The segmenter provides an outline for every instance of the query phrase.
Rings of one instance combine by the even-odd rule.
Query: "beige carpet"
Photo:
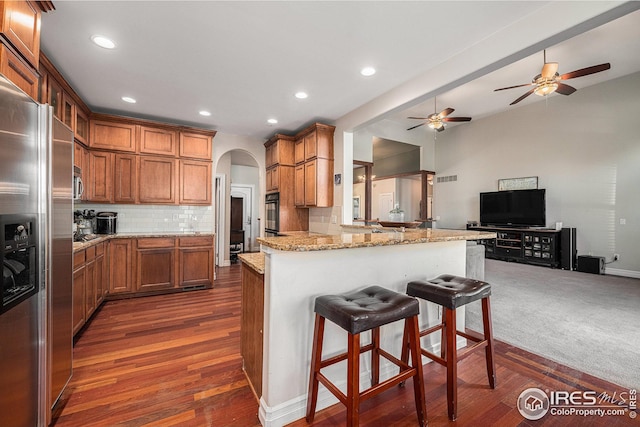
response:
[[[487,259],[485,266],[485,280],[492,284],[492,296],[491,300],[494,335],[498,339],[560,363],[625,387],[640,389],[640,279],[583,273]],[[479,301],[467,306],[467,326],[472,329],[482,331]]]

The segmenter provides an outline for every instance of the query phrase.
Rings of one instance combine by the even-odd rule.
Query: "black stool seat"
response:
[[[341,327],[351,334],[357,334],[399,320],[419,314],[419,302],[415,299],[379,286],[371,286],[362,290],[350,293],[338,295],[326,295],[315,298],[315,312]]]
[[[455,309],[474,301],[485,298],[491,295],[491,285],[486,282],[452,275],[444,274],[428,281],[424,281],[420,280],[409,282],[407,286],[407,294],[416,297],[426,300],[451,309]]]

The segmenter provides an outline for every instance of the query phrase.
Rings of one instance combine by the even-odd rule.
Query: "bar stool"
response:
[[[371,286],[359,291],[338,295],[326,295],[317,297],[315,301],[315,322],[306,417],[307,423],[312,423],[315,415],[319,382],[321,383],[345,405],[347,410],[347,426],[357,426],[359,422],[359,407],[361,402],[413,377],[416,410],[420,426],[427,426],[425,395],[420,357],[418,316],[419,312],[419,304],[416,299],[378,286]],[[413,366],[394,357],[380,347],[380,326],[405,319],[403,342],[408,342],[407,352],[411,352]],[[348,341],[347,352],[322,360],[324,329],[326,318],[348,332]],[[321,369],[347,359],[347,386],[346,395],[341,391],[321,373]],[[371,350],[372,384],[367,390],[360,392],[359,388],[360,368],[360,354]],[[380,355],[400,367],[399,374],[380,383],[379,377]],[[361,347],[360,333],[372,330],[370,344]]]
[[[487,372],[490,386],[493,390],[496,385],[495,370],[493,356],[493,339],[490,306],[491,285],[487,282],[450,275],[443,275],[428,281],[413,281],[408,283],[406,294],[435,303],[443,307],[442,321],[439,325],[420,331],[420,337],[428,335],[439,330],[441,331],[441,355],[438,356],[421,347],[421,353],[436,362],[446,367],[447,373],[447,391],[448,417],[453,422],[457,417],[457,362],[476,350],[485,348]],[[472,331],[461,332],[457,330],[456,321],[456,308],[480,299],[482,300],[482,309],[484,337]],[[457,335],[473,341],[473,345],[465,347],[459,353],[456,347]],[[404,362],[408,361],[409,346],[404,342],[401,358]]]

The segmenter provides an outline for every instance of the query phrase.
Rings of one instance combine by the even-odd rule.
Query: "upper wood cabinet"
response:
[[[138,168],[138,155],[130,154],[115,153],[114,158],[114,186],[113,203],[135,203],[139,200],[137,196],[138,190],[137,174]]]
[[[211,205],[212,199],[211,183],[212,179],[211,162],[190,160],[185,160],[181,159],[179,162],[179,204],[184,205]]]
[[[175,204],[177,199],[176,194],[177,160],[165,157],[140,156],[139,161],[139,200],[141,203],[160,204]]]
[[[113,153],[96,151],[89,152],[89,181],[85,183],[85,189],[88,189],[88,200],[93,202],[110,203],[113,201]]]
[[[295,163],[298,164],[303,163],[305,160],[305,138],[303,137],[299,137],[295,142]]]
[[[277,134],[266,142],[265,143],[265,163],[267,168],[277,165],[285,165],[292,166],[295,164],[294,155],[295,138],[289,136],[280,134]]]
[[[175,156],[177,155],[177,131],[156,127],[140,126],[140,153],[149,154]]]
[[[0,31],[10,43],[18,52],[34,69],[38,68],[40,48],[41,8],[35,1],[0,1]]]
[[[76,113],[76,106],[72,98],[68,94],[63,92],[62,97],[61,121],[66,124],[69,128],[73,130],[75,129]]]
[[[74,131],[74,135],[75,139],[86,146],[88,146],[89,138],[89,120],[88,115],[83,109],[76,105],[75,112]]]
[[[0,73],[4,75],[17,86],[34,99],[37,99],[38,91],[38,75],[33,69],[28,66],[15,54],[4,45],[0,43]]]
[[[89,146],[94,149],[101,149],[118,151],[133,152],[137,152],[136,141],[136,125],[117,121],[105,120],[91,120],[90,125],[90,137]]]
[[[192,132],[181,131],[179,138],[179,156],[189,158],[208,160],[212,160],[212,139],[213,137],[210,132],[203,134]]]

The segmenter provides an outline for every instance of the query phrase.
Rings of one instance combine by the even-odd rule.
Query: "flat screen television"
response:
[[[486,192],[480,193],[480,225],[489,226],[528,227],[542,227],[546,226],[546,214],[545,189],[529,189],[527,190],[515,190],[492,192]]]

